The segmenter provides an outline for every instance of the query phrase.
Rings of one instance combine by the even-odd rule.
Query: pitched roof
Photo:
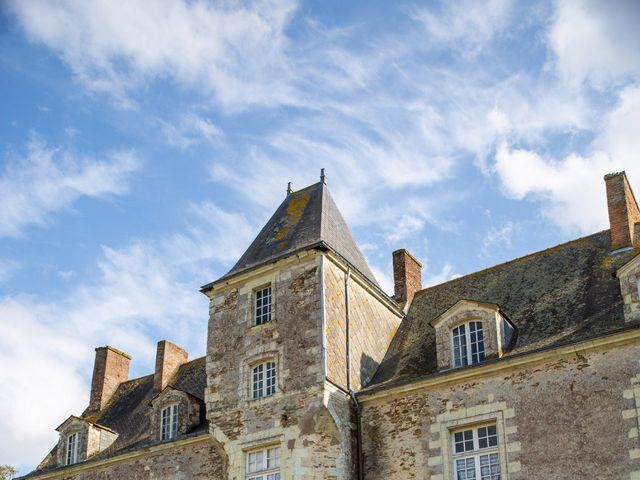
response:
[[[79,418],[116,432],[119,436],[110,447],[92,457],[91,460],[104,458],[147,446],[158,441],[152,434],[150,409],[150,403],[157,393],[154,389],[154,376],[153,374],[122,382],[103,411],[97,413],[86,412]],[[206,383],[205,357],[199,357],[182,365],[168,385],[204,401],[204,394]],[[52,451],[33,474],[48,470],[56,467],[55,462],[57,446]],[[208,430],[206,422],[190,433]]]
[[[436,354],[434,329],[428,324],[463,297],[497,304],[515,326],[517,338],[509,356],[594,337],[625,327],[623,312],[623,302],[615,272],[638,252],[628,251],[611,255],[610,231],[606,230],[425,289],[417,292],[409,309],[370,385],[404,383],[436,372]]]
[[[298,251],[320,246],[327,246],[337,253],[374,285],[378,286],[374,276],[361,252],[357,246],[346,223],[324,183],[320,182],[288,195],[232,269],[215,283],[222,281],[255,267],[282,258]],[[208,284],[201,288],[206,291],[212,284]]]

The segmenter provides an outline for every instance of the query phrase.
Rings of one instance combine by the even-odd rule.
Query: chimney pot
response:
[[[111,398],[121,383],[128,380],[129,367],[131,356],[121,351],[109,346],[95,348],[96,353],[91,388],[89,410],[94,411],[99,411],[103,409]]]
[[[635,198],[624,171],[621,172],[605,175],[605,179],[611,239],[612,250],[616,250],[621,248],[633,246],[638,241],[638,237],[634,239],[635,229],[635,224],[640,221],[640,211]]]
[[[414,294],[422,288],[422,279],[421,264],[407,249],[400,249],[393,252],[394,296],[395,300],[404,308],[408,308],[413,298]]]
[[[182,364],[186,363],[188,359],[188,354],[186,350],[166,340],[158,341],[157,347],[156,366],[154,376],[154,388],[157,392],[163,390]]]

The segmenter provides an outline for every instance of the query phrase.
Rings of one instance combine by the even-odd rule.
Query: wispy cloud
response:
[[[177,124],[171,123],[165,120],[157,120],[168,144],[182,150],[185,150],[200,143],[214,143],[220,141],[223,136],[223,131],[208,118],[193,113],[183,114]]]
[[[94,346],[108,344],[114,345],[133,355],[132,375],[147,374],[153,365],[156,340],[166,338],[181,344],[193,353],[205,353],[207,318],[207,300],[197,289],[208,279],[215,279],[236,259],[255,233],[244,215],[225,211],[210,202],[189,206],[184,214],[189,220],[185,229],[159,239],[139,240],[121,248],[104,246],[90,281],[80,277],[68,277],[67,281],[76,283],[66,295],[56,300],[45,301],[31,296],[20,295],[0,297],[0,322],[3,334],[0,338],[0,363],[13,367],[0,369],[0,382],[5,386],[0,393],[0,410],[4,412],[2,423],[4,433],[0,446],[3,458],[16,464],[33,464],[41,460],[55,442],[54,427],[71,414],[80,414],[87,405]]]
[[[501,248],[511,248],[511,241],[514,231],[514,222],[509,221],[498,227],[491,227],[486,233],[482,242],[482,254],[486,256],[490,256],[494,253],[494,249]]]
[[[34,135],[28,145],[26,155],[20,157],[7,159],[5,167],[0,173],[0,236],[20,236],[29,225],[45,225],[52,221],[53,213],[69,208],[81,197],[101,198],[110,195],[121,195],[127,192],[129,175],[139,167],[140,160],[134,151],[116,151],[105,153],[101,159],[80,156],[70,151],[51,147],[38,137]]]
[[[135,104],[129,93],[148,80],[160,77],[169,78],[183,87],[202,89],[228,109],[242,109],[249,105],[269,105],[295,102],[288,80],[291,74],[284,52],[288,43],[283,30],[293,10],[292,3],[275,0],[258,1],[250,5],[225,3],[215,5],[210,3],[167,0],[152,3],[126,2],[115,7],[109,0],[89,2],[70,0],[54,3],[11,1],[9,5],[31,40],[44,43],[56,51],[71,68],[82,85],[91,91],[110,93],[124,105]]]

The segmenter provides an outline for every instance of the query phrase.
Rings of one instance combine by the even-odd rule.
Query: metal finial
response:
[[[292,192],[292,182],[288,182],[287,191],[287,195],[290,195]]]
[[[322,183],[326,185],[326,181],[325,168],[321,168],[321,172],[320,179]]]

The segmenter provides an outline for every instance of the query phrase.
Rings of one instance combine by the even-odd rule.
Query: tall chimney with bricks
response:
[[[421,264],[407,249],[400,249],[393,252],[394,299],[404,308],[409,306],[413,298],[414,294],[422,288],[422,281]]]
[[[95,348],[96,353],[91,388],[89,408],[90,411],[99,411],[103,409],[111,398],[120,384],[128,380],[129,366],[131,356],[110,346]]]
[[[611,242],[612,250],[616,250],[622,248],[637,245],[640,240],[636,234],[640,227],[640,210],[637,203],[624,171],[605,175],[606,190],[611,236]]]
[[[156,364],[154,376],[154,388],[157,392],[163,390],[182,364],[186,363],[188,359],[188,354],[186,350],[166,340],[158,341],[157,347]]]

